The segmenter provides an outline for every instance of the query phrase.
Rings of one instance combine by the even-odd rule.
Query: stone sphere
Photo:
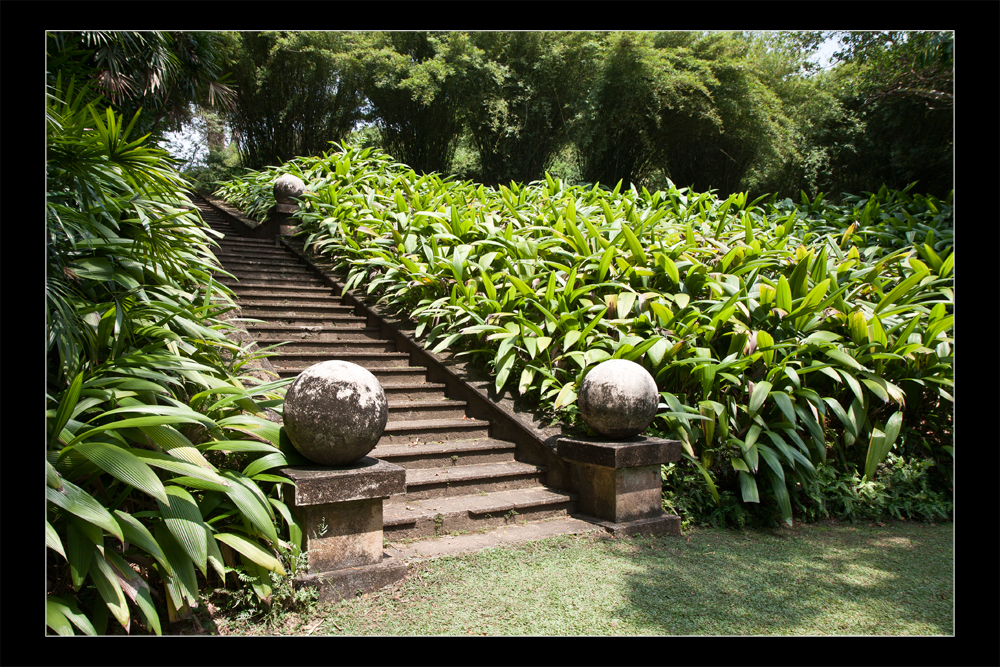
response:
[[[293,203],[291,197],[300,197],[305,190],[305,183],[299,178],[291,174],[284,174],[277,179],[273,187],[274,196],[278,203]]]
[[[287,435],[295,448],[305,457],[316,463],[333,466],[346,466],[366,456],[376,445],[383,433],[388,419],[388,406],[383,388],[371,372],[353,363],[333,360],[313,365],[302,372],[290,386],[286,393],[283,412],[283,421]]]
[[[654,419],[659,401],[657,386],[652,376],[639,364],[624,359],[611,359],[600,364],[588,373],[582,382],[578,394],[577,404],[584,421],[596,432],[613,439],[626,439],[643,433]]]

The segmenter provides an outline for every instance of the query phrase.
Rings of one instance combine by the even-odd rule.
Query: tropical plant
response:
[[[496,391],[515,390],[572,425],[576,388],[589,370],[605,359],[624,358],[643,364],[655,378],[664,400],[652,430],[683,442],[686,460],[701,472],[717,500],[717,486],[738,490],[744,502],[759,502],[762,491],[772,493],[786,521],[792,516],[789,488],[810,483],[816,466],[830,456],[870,478],[889,452],[933,457],[944,468],[950,467],[951,442],[926,438],[925,414],[938,415],[937,433],[950,422],[953,351],[951,202],[886,189],[835,207],[821,198],[749,200],[744,192],[724,199],[671,186],[667,191],[571,186],[554,179],[496,189],[414,173],[377,151],[346,148],[319,158],[300,158],[282,168],[301,174],[324,174],[308,184],[297,216],[308,247],[334,258],[348,288],[362,290],[390,310],[411,316],[417,335],[432,352],[454,351],[493,369]]]
[[[163,608],[171,621],[198,605],[203,579],[212,571],[224,582],[227,567],[238,566],[237,554],[253,577],[252,586],[261,599],[270,597],[270,572],[285,573],[276,554],[299,551],[302,533],[281,495],[289,480],[270,474],[273,468],[301,461],[264,410],[281,411],[283,381],[261,383],[240,373],[252,356],[226,338],[233,306],[231,293],[213,279],[221,272],[211,250],[213,235],[183,193],[188,184],[174,169],[167,154],[134,135],[138,117],[129,120],[94,102],[95,94],[57,76],[47,99],[46,312],[47,355],[46,468],[47,624],[57,634],[104,634],[109,614],[128,632],[136,607],[150,631],[160,634]]]
[[[236,92],[227,84],[222,70],[223,62],[221,39],[217,33],[184,31],[93,31],[75,32],[47,31],[47,63],[51,86],[58,72],[63,79],[89,83],[93,93],[103,95],[102,105],[111,107],[131,120],[141,108],[143,113],[138,120],[137,131],[159,138],[164,130],[178,130],[191,119],[193,105],[231,107]]]

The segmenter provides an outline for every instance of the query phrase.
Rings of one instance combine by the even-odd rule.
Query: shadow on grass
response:
[[[624,542],[618,548],[632,551],[632,562],[639,570],[627,577],[629,608],[620,610],[652,634],[793,635],[952,635],[953,631],[953,545],[952,526],[898,523],[885,527],[838,525],[812,525],[772,531],[742,532],[717,529],[696,530],[681,538],[639,538]]]

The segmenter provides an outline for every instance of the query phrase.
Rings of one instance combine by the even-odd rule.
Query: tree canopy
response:
[[[837,33],[833,32],[667,32],[451,32],[229,33],[226,43],[227,70],[238,92],[236,105],[227,115],[236,134],[245,166],[259,168],[299,155],[317,155],[363,124],[377,131],[379,147],[420,173],[452,173],[459,142],[475,150],[475,179],[490,185],[538,180],[569,147],[582,181],[624,186],[671,182],[723,194],[741,191],[797,196],[799,190],[837,194],[922,183],[918,189],[945,196],[951,186],[952,32]],[[825,39],[841,39],[836,67],[820,72],[814,54]]]

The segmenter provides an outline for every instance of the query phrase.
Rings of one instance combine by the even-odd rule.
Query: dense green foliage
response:
[[[920,190],[944,198],[952,186],[951,33],[669,32],[492,32],[237,33],[227,36],[232,73],[240,85],[240,107],[229,117],[238,134],[245,165],[255,169],[278,165],[297,155],[319,155],[329,142],[342,142],[360,122],[377,133],[377,146],[418,173],[456,174],[492,186],[541,180],[543,172],[575,175],[585,182],[664,189],[668,180],[699,192],[771,194],[797,199],[799,190],[830,193],[835,202],[842,192],[876,191],[883,185],[898,191],[918,180]],[[824,37],[844,40],[837,66],[820,72],[814,54]],[[461,146],[475,152],[472,162]],[[568,154],[573,165],[561,170]]]
[[[265,383],[242,373],[252,357],[225,336],[234,326],[224,321],[234,307],[231,293],[212,279],[220,271],[212,252],[212,234],[184,194],[188,184],[176,171],[171,157],[136,132],[140,116],[124,118],[82,82],[53,71],[47,98],[46,289],[46,468],[47,624],[57,634],[104,634],[110,614],[128,632],[138,610],[147,631],[161,634],[161,621],[190,613],[211,577],[223,581],[235,570],[263,601],[271,597],[271,572],[284,575],[300,549],[301,531],[280,495],[288,480],[269,474],[270,469],[302,460],[282,437],[278,425],[264,418],[266,408],[281,411],[283,381]]]
[[[60,71],[64,80],[86,82],[104,97],[103,103],[131,120],[141,108],[142,113],[136,122],[136,132],[140,135],[151,134],[158,139],[166,130],[176,130],[191,119],[191,102],[203,106],[231,107],[235,92],[227,85],[223,70],[222,36],[218,33],[177,31],[118,32],[106,31],[71,32],[54,31],[47,33],[47,71],[53,76]]]
[[[844,475],[856,472],[870,481],[890,451],[908,460],[927,458],[939,469],[938,487],[949,487],[954,294],[951,277],[954,266],[951,201],[884,189],[835,207],[821,198],[748,201],[744,193],[725,198],[673,187],[666,191],[570,186],[551,178],[530,185],[493,188],[418,174],[376,150],[348,148],[316,158],[302,158],[219,190],[234,205],[267,207],[270,184],[284,171],[298,174],[308,184],[298,216],[309,247],[335,258],[349,288],[359,288],[392,311],[409,314],[426,346],[434,351],[452,350],[492,368],[498,389],[529,396],[570,426],[575,423],[575,391],[590,368],[611,357],[642,363],[656,379],[664,403],[650,431],[682,441],[687,459],[703,476],[717,504],[720,489],[737,490],[744,503],[771,496],[785,520],[790,520],[795,489],[815,489],[817,466],[834,461]]]
[[[224,34],[223,48],[228,64],[228,72],[238,93],[228,117],[245,166],[258,169],[270,164],[279,164],[297,155],[318,154],[332,141],[341,141],[360,117],[361,96],[356,85],[341,63],[343,53],[348,50],[344,36],[335,32],[242,32]]]

